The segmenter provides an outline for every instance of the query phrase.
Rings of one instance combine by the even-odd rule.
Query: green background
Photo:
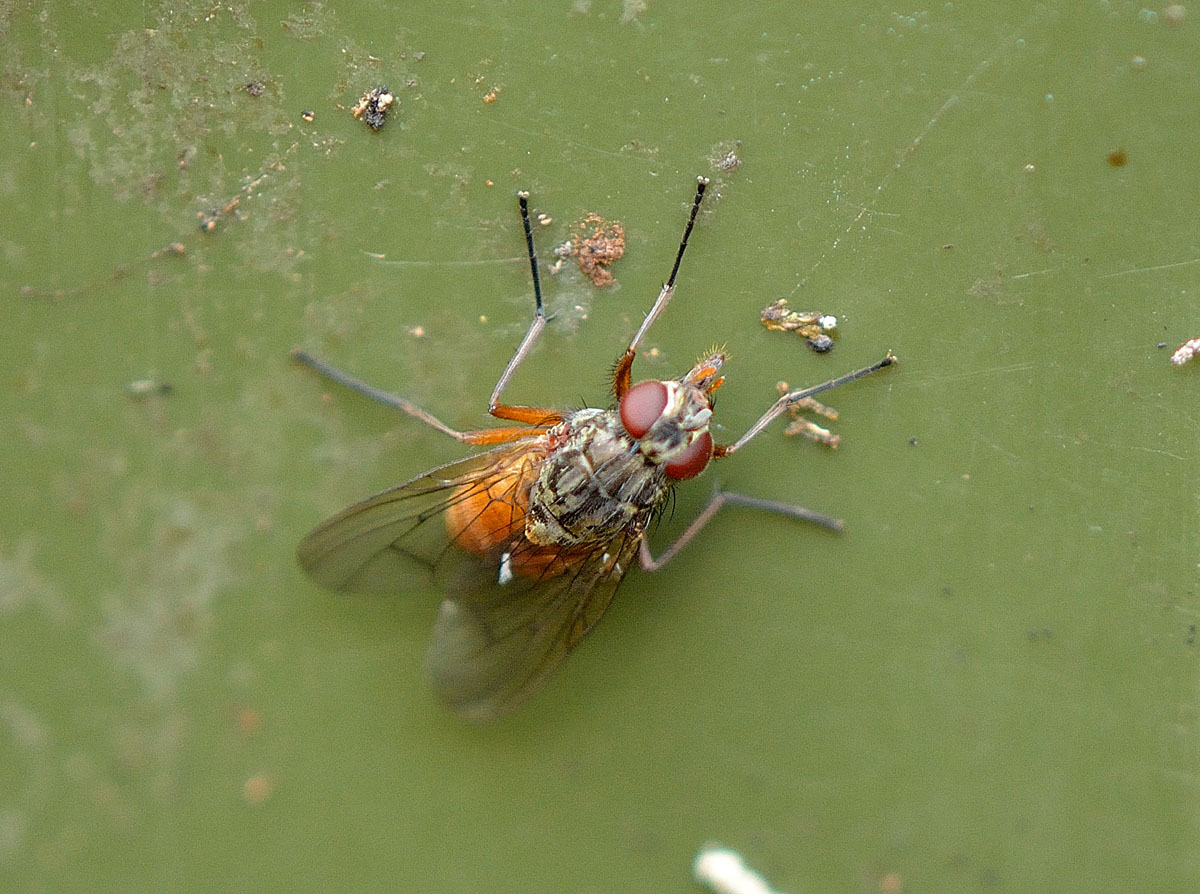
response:
[[[1200,890],[1198,363],[1175,369],[1168,352],[1200,331],[1198,13],[1177,25],[1133,2],[942,4],[917,12],[877,3],[521,3],[4,4],[0,9],[0,402],[0,879],[7,890],[120,890],[694,891],[689,862],[709,840],[736,847],[782,891]],[[667,544],[702,505],[713,485],[800,503],[847,519],[844,536],[730,509],[663,572],[629,575],[609,615],[538,698],[497,726],[467,727],[435,704],[422,678],[422,656],[438,597],[419,588],[407,598],[346,598],[318,590],[294,567],[294,546],[311,526],[346,503],[464,453],[444,436],[315,380],[286,356],[299,344],[465,428],[484,424],[487,395],[529,321],[531,297],[513,191],[530,189],[543,257],[589,211],[623,222],[629,242],[613,288],[597,291],[573,267],[545,280],[553,321],[507,397],[550,407],[605,403],[607,372],[667,275],[698,173],[714,176],[717,193],[695,233],[675,301],[651,333],[635,376],[677,376],[714,342],[732,352],[716,413],[723,440],[738,436],[774,398],[774,383],[813,384],[896,351],[900,366],[827,396],[841,413],[837,453],[771,430],[688,487],[653,542]],[[758,325],[758,311],[777,296],[841,319],[839,345],[825,356]],[[379,134],[348,114],[360,92],[386,83],[399,101]],[[718,173],[711,158],[740,139],[741,168]],[[169,383],[170,395],[131,396],[131,381]],[[197,214],[240,202],[202,234]]]

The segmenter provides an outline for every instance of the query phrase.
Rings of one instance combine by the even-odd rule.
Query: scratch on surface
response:
[[[597,146],[562,136],[552,130],[540,133],[491,117],[483,117],[482,121],[497,127],[508,129],[539,141],[544,140],[549,140],[574,149],[582,149],[603,156],[617,158],[624,158],[628,155],[622,152],[603,149]]]
[[[1099,275],[1097,279],[1103,279],[1119,277],[1145,273],[1158,272],[1192,265],[1200,263],[1200,257],[1172,263],[1141,267],[1136,267],[1125,270]]]
[[[1136,450],[1166,457],[1182,461],[1185,457],[1165,450],[1152,448],[1139,445],[1134,445],[1117,443],[1110,446],[1115,447],[1123,447],[1130,450]]]
[[[1045,479],[1054,481],[1066,491],[1078,495],[1083,495],[1087,493],[1087,489],[1077,481],[1064,475],[1049,471],[1046,467],[1039,463],[1032,462],[995,442],[982,437],[976,432],[975,442],[982,441],[994,452],[1006,458],[1010,463],[1014,467],[1026,470],[1026,477],[1030,478],[1035,473]]]
[[[1020,274],[1016,274],[1010,277],[1011,280],[1018,280],[1055,272],[1061,268],[1053,267],[1036,271],[1032,271]]]
[[[528,259],[523,257],[490,258],[471,260],[420,260],[390,259],[383,253],[374,252],[363,250],[363,254],[372,260],[386,266],[433,267],[466,267],[485,266],[520,262],[528,263]]]
[[[932,375],[923,376],[924,381],[943,383],[985,377],[1031,371],[1035,366],[1034,362],[1024,362],[1001,366],[987,367],[967,371],[959,374],[938,376]]]
[[[927,137],[953,107],[958,104],[962,95],[970,91],[976,82],[993,64],[1006,49],[1014,45],[1014,40],[1010,37],[1001,41],[1000,46],[988,57],[982,60],[950,94],[903,151],[898,159],[890,166],[874,189],[870,200],[862,206],[839,236],[835,238],[827,250],[818,258],[809,271],[809,276],[818,269],[826,257],[840,246],[842,240],[857,228],[868,214],[872,214],[881,196],[901,169],[913,156]],[[802,279],[792,290],[791,295],[795,294],[804,284]]]

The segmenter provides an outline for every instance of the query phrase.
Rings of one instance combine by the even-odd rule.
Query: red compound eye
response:
[[[643,437],[660,417],[667,404],[667,387],[660,381],[646,381],[633,386],[620,401],[619,410],[621,421],[628,433],[635,439]]]
[[[704,431],[696,437],[684,451],[665,464],[664,469],[668,477],[677,480],[685,480],[697,476],[703,472],[712,456],[713,450],[713,441],[709,431]]]

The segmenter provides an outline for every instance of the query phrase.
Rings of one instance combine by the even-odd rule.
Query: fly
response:
[[[433,686],[440,699],[466,719],[481,721],[503,716],[536,692],[603,615],[628,569],[636,563],[649,572],[663,567],[726,505],[746,506],[841,530],[841,521],[794,505],[719,491],[677,540],[655,558],[646,533],[676,483],[698,476],[712,460],[733,455],[787,409],[808,397],[871,374],[896,362],[890,351],[881,361],[824,383],[784,394],[735,442],[718,445],[711,434],[712,395],[722,384],[723,351],[710,353],[679,378],[632,383],[632,365],[642,339],[673,297],[676,278],[709,181],[701,177],[670,276],[613,371],[614,404],[606,409],[555,410],[500,402],[505,388],[547,324],[525,191],[518,194],[535,299],[534,320],[492,391],[488,413],[510,425],[460,432],[406,399],[387,394],[297,348],[292,356],[327,378],[396,408],[466,445],[489,448],[476,455],[435,468],[351,506],[317,526],[298,546],[299,565],[318,583],[333,590],[393,592],[410,588],[413,575],[430,574],[443,594],[426,662]]]

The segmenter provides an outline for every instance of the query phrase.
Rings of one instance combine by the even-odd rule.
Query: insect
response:
[[[614,405],[606,409],[558,410],[502,403],[504,389],[547,323],[525,191],[518,194],[535,299],[534,319],[492,392],[488,413],[510,425],[459,432],[406,399],[380,391],[297,348],[292,356],[327,378],[390,405],[465,444],[490,448],[476,455],[435,468],[351,506],[319,525],[298,546],[298,562],[313,580],[336,591],[395,591],[419,586],[420,575],[430,575],[443,594],[426,662],[436,695],[469,720],[489,720],[504,715],[537,691],[605,612],[625,574],[635,563],[652,572],[669,562],[724,505],[740,505],[840,529],[841,522],[798,506],[719,491],[678,539],[655,558],[646,535],[677,482],[698,476],[712,459],[732,456],[795,402],[880,370],[896,361],[891,353],[875,364],[824,383],[782,395],[740,438],[729,444],[716,444],[710,431],[713,394],[722,384],[723,351],[712,352],[679,378],[632,383],[632,367],[640,342],[670,301],[708,181],[701,177],[670,276],[613,371]]]

